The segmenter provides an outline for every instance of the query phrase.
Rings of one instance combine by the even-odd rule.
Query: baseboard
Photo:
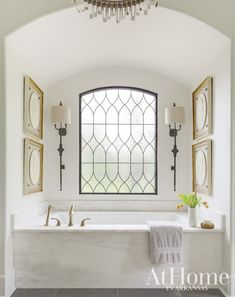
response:
[[[4,276],[0,276],[0,297],[4,297],[5,293],[5,277]]]

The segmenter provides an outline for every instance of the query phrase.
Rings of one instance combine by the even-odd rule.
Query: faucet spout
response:
[[[69,211],[69,221],[68,226],[73,226],[73,213],[75,206],[75,204],[72,204]]]

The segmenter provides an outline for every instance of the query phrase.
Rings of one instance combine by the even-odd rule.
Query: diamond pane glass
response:
[[[117,88],[113,87],[90,91],[80,95],[80,194],[157,194],[157,95],[148,91],[133,88],[119,87]]]

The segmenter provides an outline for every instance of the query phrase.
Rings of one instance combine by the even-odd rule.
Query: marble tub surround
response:
[[[156,202],[156,197],[151,199],[147,198],[145,200],[137,198],[138,196],[130,200],[125,198],[119,199],[106,199],[101,195],[96,195],[99,197],[92,197],[80,198],[77,200],[48,200],[47,203],[53,205],[55,211],[68,211],[72,204],[76,205],[75,206],[75,211],[103,211],[107,212],[111,211],[118,212],[174,212],[176,211],[176,206],[179,200],[165,200],[157,199],[157,205]],[[198,227],[203,220],[210,220],[220,229],[225,229],[225,215],[217,211],[211,209],[207,209],[200,207],[202,208],[197,209],[197,213]],[[188,210],[184,209],[176,213],[186,213]]]
[[[54,211],[51,216],[58,216],[62,222],[62,226],[58,227],[54,226],[48,227],[43,226],[46,216],[39,216],[38,221],[34,220],[32,225],[15,225],[13,234],[14,242],[14,265],[17,288],[135,288],[156,287],[156,284],[146,284],[152,267],[149,255],[149,231],[146,221],[155,220],[168,220],[180,223],[183,228],[183,266],[187,272],[192,271],[198,273],[203,271],[221,273],[223,265],[223,230],[217,228],[213,230],[205,230],[198,228],[191,228],[187,226],[187,213],[173,212],[92,212],[78,211],[74,213],[74,227],[68,227],[68,211]],[[80,220],[86,217],[92,217],[85,227],[79,227]],[[160,265],[156,267],[158,275],[165,269],[165,265]],[[206,248],[201,244],[206,242]]]
[[[218,289],[209,289],[208,291],[204,292],[170,292],[163,289],[57,289],[17,289],[12,295],[11,297],[191,297],[225,297]]]
[[[215,224],[215,229],[209,231],[205,229],[200,228],[200,223],[201,219],[198,219],[198,228],[191,228],[188,224],[187,212],[178,211],[164,212],[157,211],[155,212],[114,211],[74,211],[73,216],[73,220],[74,226],[70,227],[68,226],[69,220],[69,210],[63,211],[59,210],[54,206],[50,214],[50,218],[56,218],[60,220],[61,226],[56,226],[56,221],[49,219],[49,227],[45,227],[46,215],[46,205],[43,206],[44,211],[39,212],[39,215],[34,217],[32,215],[28,216],[25,214],[17,214],[13,215],[13,228],[14,232],[21,231],[51,231],[55,230],[60,231],[64,230],[73,231],[90,231],[94,230],[99,231],[111,230],[122,231],[148,231],[149,229],[147,222],[150,221],[166,221],[175,222],[181,225],[184,232],[222,232],[224,229],[224,215],[213,213],[209,216],[208,213],[206,217],[211,219]],[[89,218],[84,227],[80,226],[81,221],[85,218]]]

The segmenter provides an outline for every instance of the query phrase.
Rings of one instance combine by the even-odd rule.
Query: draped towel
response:
[[[173,222],[157,221],[149,221],[148,225],[150,229],[150,259],[153,264],[161,264],[172,263],[170,264],[182,263],[182,227],[178,224]]]

